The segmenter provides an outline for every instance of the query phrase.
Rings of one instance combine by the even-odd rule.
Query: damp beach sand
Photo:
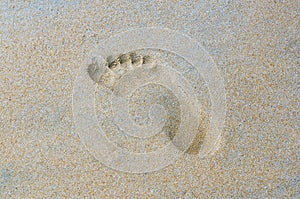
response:
[[[299,198],[299,92],[299,4],[296,0],[288,1],[231,1],[227,0],[197,1],[145,1],[136,3],[132,1],[58,1],[0,1],[0,198]],[[172,52],[165,53],[164,49],[156,50],[160,60],[164,60],[179,71],[182,76],[189,81],[192,89],[197,91],[194,96],[201,102],[204,113],[200,117],[198,132],[183,155],[171,164],[161,169],[152,172],[138,173],[122,172],[103,164],[90,148],[94,147],[85,145],[77,131],[78,124],[74,115],[74,88],[77,84],[76,79],[87,58],[94,64],[98,63],[88,57],[89,50],[102,40],[126,31],[150,27],[164,28],[181,33],[202,46],[218,69],[224,82],[226,97],[226,115],[220,141],[216,150],[211,154],[200,158],[201,143],[205,141],[209,117],[213,118],[209,107],[213,105],[209,99],[216,96],[209,96],[209,91],[213,91],[205,82],[206,76],[197,77],[191,62],[178,56],[181,45]],[[131,138],[120,133],[120,128],[105,121],[115,114],[116,108],[105,98],[113,92],[126,91],[119,83],[115,89],[99,89],[97,74],[102,72],[91,66],[89,71],[94,70],[91,77],[88,76],[88,65],[85,65],[85,72],[95,92],[90,96],[85,96],[91,101],[96,99],[92,111],[98,123],[90,128],[100,127],[107,130],[105,136],[119,147],[138,153],[142,151],[151,152],[170,142],[176,135],[166,133],[151,140]],[[169,119],[169,128],[163,128],[166,132],[177,127],[179,111],[176,98],[165,86],[149,86],[134,90],[128,113],[137,117],[136,122],[142,124],[152,120]],[[139,96],[161,99],[169,98],[164,108],[154,103],[147,116]],[[145,55],[151,54],[152,50],[138,49],[138,53]],[[160,90],[164,95],[160,98],[153,94],[152,90]],[[124,51],[121,60],[125,63],[130,59],[124,55],[129,51]],[[162,117],[166,113],[174,113],[175,117]],[[132,46],[137,42],[133,39],[126,46]],[[137,101],[141,106],[134,106]]]

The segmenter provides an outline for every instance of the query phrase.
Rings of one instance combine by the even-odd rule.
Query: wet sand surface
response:
[[[235,2],[227,0],[214,1],[148,1],[140,3],[134,3],[130,1],[105,1],[101,2],[75,1],[70,2],[58,1],[41,2],[37,1],[0,2],[0,198],[299,198],[299,25],[299,3],[295,1],[271,1]],[[197,146],[205,136],[199,133],[191,146],[183,156],[168,166],[157,171],[137,174],[118,171],[106,166],[93,156],[82,142],[75,129],[72,102],[74,84],[79,68],[83,66],[89,49],[100,40],[122,32],[147,27],[167,28],[189,36],[200,44],[207,51],[222,74],[226,95],[226,118],[218,150],[209,156],[200,158],[197,154],[202,149]],[[161,144],[165,144],[165,138],[161,137],[146,143],[146,150],[153,150]],[[122,147],[132,142],[108,134]],[[127,149],[139,151],[139,145],[127,146]],[[208,127],[203,124],[199,131],[204,132]],[[205,97],[202,96],[205,110]]]

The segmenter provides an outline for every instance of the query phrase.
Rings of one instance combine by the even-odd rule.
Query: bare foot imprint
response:
[[[113,89],[114,86],[117,80],[121,78],[126,73],[140,67],[150,68],[155,67],[156,61],[153,57],[146,55],[139,55],[135,52],[130,52],[128,53],[119,55],[118,57],[114,58],[112,56],[108,57],[105,63],[101,63],[105,66],[100,66],[98,62],[94,59],[92,60],[92,64],[89,65],[87,71],[90,77],[95,83],[103,85],[108,88]],[[204,141],[206,135],[209,130],[210,119],[208,114],[203,112],[201,115],[199,123],[198,132],[190,146],[184,152],[191,155],[197,155],[199,152]],[[168,135],[171,141],[175,137],[178,131],[178,125],[174,125]],[[176,124],[178,122],[176,118],[174,118]]]

